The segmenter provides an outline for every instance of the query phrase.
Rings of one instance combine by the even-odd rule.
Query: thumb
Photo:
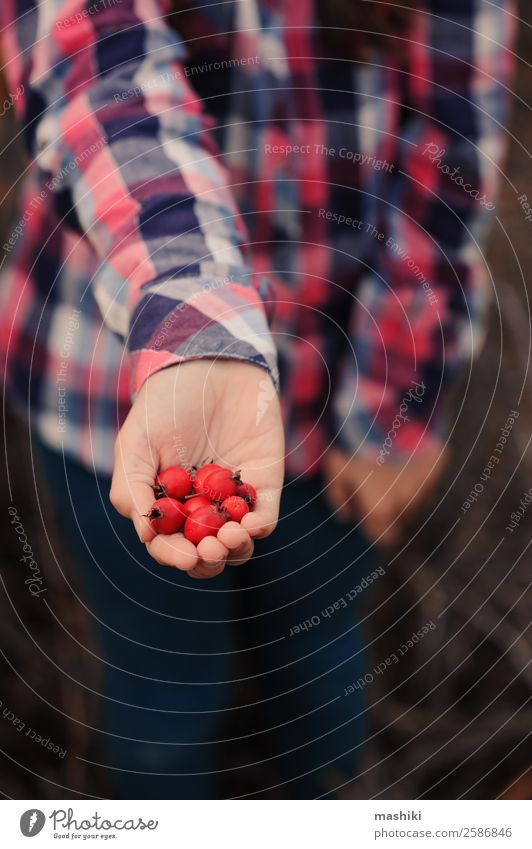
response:
[[[156,536],[146,516],[154,500],[153,484],[156,474],[149,447],[132,444],[126,433],[120,431],[115,444],[114,468],[109,498],[112,504],[119,513],[132,521],[141,542],[149,542]]]

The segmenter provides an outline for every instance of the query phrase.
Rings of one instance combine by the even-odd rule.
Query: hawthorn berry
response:
[[[208,536],[216,536],[219,530],[225,523],[226,519],[214,505],[210,505],[199,508],[190,516],[185,520],[184,532],[185,538],[190,541],[197,546],[201,540]]]
[[[249,512],[249,505],[245,499],[237,495],[233,495],[225,499],[221,504],[220,509],[227,514],[228,518],[239,523],[244,515]]]
[[[193,484],[191,475],[183,466],[174,466],[163,471],[158,474],[156,480],[155,491],[156,497],[160,497],[165,496],[181,500],[191,493]]]
[[[221,501],[237,493],[236,492],[239,479],[234,477],[232,473],[229,469],[216,469],[207,474],[203,480],[203,492],[213,501]]]
[[[249,507],[252,511],[256,503],[256,498],[257,496],[255,488],[249,483],[242,482],[241,484],[237,486],[236,495],[242,498],[246,501]]]
[[[149,511],[146,515],[150,522],[152,529],[159,534],[171,534],[177,532],[183,526],[186,517],[181,503],[175,499],[168,497],[164,497],[155,501]]]
[[[219,465],[214,463],[210,463],[203,466],[197,470],[195,476],[193,486],[194,492],[201,494],[203,491],[203,486],[205,479],[212,471],[217,470],[222,470],[222,467]]]
[[[183,505],[183,510],[187,518],[192,515],[195,511],[201,507],[207,506],[207,507],[211,506],[211,502],[209,498],[205,496],[201,495],[194,495],[191,497],[186,499]]]

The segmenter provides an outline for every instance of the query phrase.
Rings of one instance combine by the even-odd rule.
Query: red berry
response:
[[[225,518],[215,506],[211,505],[202,507],[194,511],[193,515],[188,517],[185,522],[184,533],[186,539],[196,545],[203,539],[208,536],[216,536],[218,531],[225,523]]]
[[[241,483],[237,488],[236,494],[245,500],[248,504],[252,511],[256,503],[256,491],[254,487],[250,484],[246,483]]]
[[[216,470],[220,470],[223,468],[217,464],[211,463],[203,466],[196,471],[193,487],[195,493],[203,493],[203,486],[205,479],[210,472]]]
[[[237,484],[234,479],[232,473],[229,469],[217,469],[209,472],[203,480],[203,491],[212,501],[221,501],[235,494],[237,489]]]
[[[173,498],[164,497],[155,501],[147,515],[153,530],[160,534],[171,534],[177,532],[182,526],[185,520],[185,515],[181,503]]]
[[[207,507],[211,506],[211,500],[205,496],[201,495],[196,495],[184,501],[183,508],[184,513],[187,517],[191,516],[195,511],[201,507],[207,506]]]
[[[161,496],[165,496],[177,499],[183,499],[192,492],[192,478],[189,472],[183,466],[174,466],[163,471],[157,474],[155,492],[157,497]]]
[[[221,504],[221,510],[225,512],[232,521],[240,522],[244,515],[249,512],[249,506],[246,500],[238,495],[227,497]]]

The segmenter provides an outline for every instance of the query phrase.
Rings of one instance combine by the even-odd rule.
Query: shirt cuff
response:
[[[406,462],[411,456],[440,451],[446,429],[444,417],[439,409],[435,408],[424,381],[412,380],[409,386],[401,390],[379,390],[369,382],[360,380],[356,393],[352,387],[342,387],[336,393],[328,420],[329,438],[332,443],[350,457],[357,456],[375,460],[377,465],[383,465],[386,461]],[[371,403],[371,398],[376,398],[377,390],[381,403]]]
[[[263,299],[267,299],[267,290],[260,280],[250,286],[250,276],[239,269],[240,280],[235,273],[217,278],[179,278],[153,282],[143,288],[143,295],[132,315],[127,342],[131,372],[131,392],[134,399],[144,382],[153,374],[170,366],[197,359],[223,359],[244,361],[262,368],[269,373],[277,390],[279,386],[276,349],[269,330]]]

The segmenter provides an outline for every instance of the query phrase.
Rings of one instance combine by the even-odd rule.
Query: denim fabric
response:
[[[118,515],[108,501],[110,478],[95,475],[40,444],[37,451],[47,483],[80,573],[82,598],[92,620],[105,671],[102,715],[97,723],[102,732],[102,759],[119,798],[218,798],[226,796],[228,768],[244,787],[249,769],[264,770],[264,789],[276,784],[275,794],[284,798],[317,798],[353,777],[366,729],[366,709],[361,691],[346,696],[343,689],[364,674],[364,637],[359,621],[359,596],[349,591],[375,568],[374,556],[356,530],[333,519],[321,496],[319,479],[286,482],[279,526],[269,539],[257,542],[254,559],[244,567],[232,568],[210,581],[191,580],[185,573],[155,564],[140,543],[130,522]],[[244,728],[244,740],[227,743],[226,716],[232,716],[232,726]],[[257,745],[264,763],[253,766]],[[214,756],[219,749],[223,765]]]

